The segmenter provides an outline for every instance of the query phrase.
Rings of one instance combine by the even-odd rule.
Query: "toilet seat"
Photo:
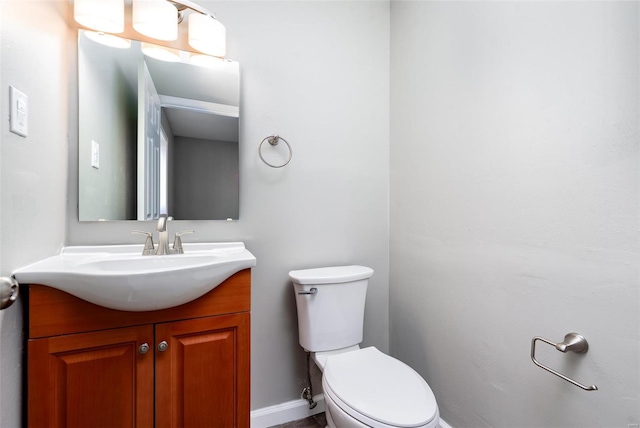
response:
[[[323,378],[324,393],[342,410],[358,421],[375,428],[415,428],[428,426],[439,415],[435,397],[429,386],[419,374],[405,364],[381,352],[374,347],[370,347],[327,357]]]

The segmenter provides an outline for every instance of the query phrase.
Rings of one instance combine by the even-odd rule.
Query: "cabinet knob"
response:
[[[149,351],[150,347],[149,347],[148,343],[144,343],[140,345],[138,350],[140,354],[145,354]]]
[[[168,343],[165,341],[163,341],[159,343],[157,347],[158,351],[163,352],[167,350],[168,348]]]

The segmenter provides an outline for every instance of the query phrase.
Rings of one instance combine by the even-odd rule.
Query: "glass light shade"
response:
[[[178,36],[178,13],[177,8],[165,0],[133,0],[132,9],[132,24],[134,29],[138,32],[152,38],[165,41],[176,40]]]
[[[203,15],[198,13],[191,13],[189,16],[188,42],[190,46],[197,50],[206,54],[218,57],[224,57],[226,54],[226,30],[223,24],[214,18],[210,16]]]
[[[102,44],[111,47],[123,49],[130,48],[131,44],[130,40],[109,34],[107,34],[100,32],[85,31],[84,34],[91,40]]]
[[[83,26],[99,31],[114,33],[120,33],[124,31],[124,0],[74,0],[74,19]]]
[[[156,45],[148,43],[142,42],[141,47],[143,54],[156,59],[169,62],[175,62],[180,61],[180,54],[179,50]]]

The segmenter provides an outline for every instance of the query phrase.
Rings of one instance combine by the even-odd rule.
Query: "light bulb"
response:
[[[180,61],[180,52],[176,49],[169,48],[148,43],[142,42],[141,47],[143,54],[156,59],[169,62],[175,62]]]
[[[188,42],[190,46],[197,50],[206,54],[218,57],[224,57],[226,54],[226,30],[223,24],[211,16],[204,15],[197,13],[193,13],[189,15]]]
[[[167,41],[176,40],[178,36],[178,12],[175,6],[165,0],[134,0],[132,6],[132,24],[134,29],[138,32],[142,34],[155,39]]]
[[[124,0],[74,0],[74,19],[83,26],[99,31],[111,33],[120,33],[124,31]]]

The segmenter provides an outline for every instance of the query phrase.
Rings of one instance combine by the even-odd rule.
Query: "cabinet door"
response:
[[[145,342],[153,347],[153,325],[109,330],[30,340],[28,344],[28,426],[33,427],[153,427],[153,378],[154,356],[153,349],[145,354],[140,354],[139,347]]]
[[[250,423],[250,351],[249,313],[241,313],[160,324],[156,325],[156,346],[164,340],[168,345],[165,351],[156,350],[156,427],[191,428],[230,428],[234,427],[248,428]]]

